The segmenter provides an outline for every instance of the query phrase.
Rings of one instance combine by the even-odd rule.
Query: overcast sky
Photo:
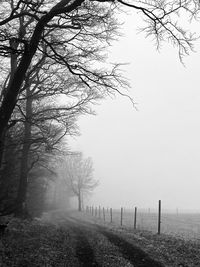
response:
[[[136,29],[140,20],[129,17],[123,27],[124,37],[120,37],[118,42],[115,42],[110,50],[110,61],[130,63],[124,69],[124,74],[129,80],[131,85],[130,94],[138,104],[138,111],[134,110],[128,99],[118,96],[114,100],[108,99],[94,108],[98,116],[86,116],[79,121],[81,136],[70,142],[72,148],[83,152],[85,157],[93,157],[95,172],[94,177],[100,180],[100,184],[87,204],[114,207],[130,207],[137,206],[143,208],[156,208],[158,200],[162,200],[164,208],[177,209],[196,209],[200,211],[200,80],[199,66],[200,58],[200,45],[197,41],[195,48],[197,52],[184,59],[185,67],[179,62],[177,50],[168,44],[163,46],[159,53],[150,39],[146,39],[144,34],[138,34]]]

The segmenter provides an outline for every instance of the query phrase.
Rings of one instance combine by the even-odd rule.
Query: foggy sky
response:
[[[72,149],[82,151],[86,157],[92,157],[95,169],[95,178],[100,180],[100,184],[86,204],[113,207],[119,207],[123,206],[130,207],[137,206],[143,208],[156,208],[158,200],[161,199],[164,208],[174,209],[195,209],[200,211],[200,87],[199,69],[200,55],[200,45],[197,41],[195,48],[197,52],[184,59],[185,67],[179,62],[177,50],[168,44],[163,45],[159,53],[150,39],[146,39],[144,34],[137,34],[136,29],[139,19],[129,17],[123,27],[124,37],[120,37],[110,49],[110,62],[126,62],[130,64],[124,67],[124,74],[129,80],[131,87],[129,93],[137,103],[138,112],[134,109],[128,99],[118,96],[114,99],[107,99],[94,108],[98,115],[82,117],[79,122],[81,136],[69,141]]]

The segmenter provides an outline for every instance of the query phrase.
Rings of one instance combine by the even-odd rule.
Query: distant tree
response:
[[[56,180],[56,174],[52,168],[50,166],[50,162],[46,162],[47,166],[45,167],[38,162],[34,167],[29,173],[28,178],[28,184],[26,200],[26,209],[31,216],[32,217],[38,217],[48,208],[47,205],[47,192],[50,185],[52,181]],[[51,162],[52,165],[54,163],[52,162]],[[48,165],[48,170],[47,168]]]
[[[61,167],[60,169],[60,162],[63,161],[62,155],[60,158],[58,158],[55,160],[57,163],[54,169],[54,170],[56,173],[56,175],[49,185],[47,195],[47,200],[46,198],[47,203],[47,207],[49,207],[49,209],[59,209],[66,210],[70,208],[71,207],[71,203],[70,198],[75,195],[73,193],[67,185],[66,187],[66,181],[62,180],[65,175],[65,173]]]
[[[63,170],[63,180],[65,184],[70,190],[73,194],[73,195],[77,197],[78,201],[78,210],[81,211],[83,206],[83,200],[85,196],[93,192],[93,191],[98,185],[98,181],[94,179],[93,174],[93,164],[91,158],[83,158],[82,153],[78,153],[80,154],[67,156],[67,157],[62,166]]]
[[[27,199],[29,204],[34,201],[30,201],[30,192],[33,192],[33,188],[37,188],[37,191],[45,194],[44,185],[47,185],[51,178],[53,171],[53,160],[56,155],[62,153],[60,147],[64,145],[59,142],[55,142],[61,137],[60,129],[46,125],[47,130],[46,137],[44,132],[41,140],[36,141],[36,136],[32,136],[30,149],[28,152],[27,159],[24,155],[24,138],[23,127],[18,127],[22,124],[17,124],[7,132],[5,150],[3,162],[4,162],[1,172],[0,187],[0,214],[6,214],[13,213],[17,216],[24,217],[30,205],[27,206]],[[32,194],[32,199],[37,199],[36,192]],[[26,167],[24,170],[24,156]],[[40,201],[42,194],[37,200]],[[38,210],[43,205],[39,205]],[[48,137],[48,141],[44,140]],[[35,179],[37,175],[39,179]],[[48,143],[48,149],[46,148]]]

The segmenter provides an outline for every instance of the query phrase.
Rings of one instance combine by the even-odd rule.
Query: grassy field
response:
[[[181,213],[177,214],[173,213],[165,213],[163,212],[161,216],[161,233],[173,235],[179,237],[186,239],[200,239],[200,213]],[[138,210],[137,215],[137,229],[142,230],[146,230],[151,231],[156,234],[158,230],[158,214],[155,212],[143,211]],[[125,209],[123,213],[123,220],[122,225],[128,227],[133,227],[134,223],[134,211],[132,210]],[[121,217],[120,210],[113,209],[112,216],[112,222],[117,225],[121,225]],[[110,211],[106,209],[105,214],[105,221],[110,223]],[[101,211],[100,216],[103,220],[103,215]],[[99,211],[96,215],[96,217],[99,217]]]

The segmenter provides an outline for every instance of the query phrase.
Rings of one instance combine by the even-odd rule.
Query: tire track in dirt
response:
[[[84,232],[86,231],[80,229],[80,225],[77,224],[77,222],[76,222],[76,226],[73,221],[69,220],[70,227],[74,234],[77,242],[76,245],[76,256],[78,259],[81,267],[100,267],[98,263],[96,262],[93,250],[90,245],[86,236],[87,232]]]
[[[154,260],[146,253],[141,249],[136,246],[133,245],[127,241],[123,238],[115,234],[108,230],[104,227],[87,222],[80,221],[79,219],[73,217],[69,218],[76,224],[80,227],[85,228],[83,231],[87,232],[90,228],[106,237],[108,241],[118,248],[123,257],[129,261],[134,267],[164,267],[164,265]]]
[[[117,235],[112,233],[113,232],[107,231],[105,230],[100,227],[99,226],[99,231],[104,235],[105,235],[110,242],[119,248],[120,251],[124,257],[125,258],[131,262],[135,267],[164,267],[162,264],[150,258],[144,251],[137,247],[136,247]]]

